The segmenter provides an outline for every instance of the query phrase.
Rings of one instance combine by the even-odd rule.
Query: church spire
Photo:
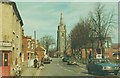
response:
[[[64,24],[63,23],[63,14],[61,12],[60,17],[60,25]]]

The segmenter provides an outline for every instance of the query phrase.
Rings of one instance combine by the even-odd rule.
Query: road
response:
[[[88,74],[85,68],[82,68],[85,66],[81,66],[81,67],[77,65],[68,65],[64,62],[61,61],[61,58],[54,58],[51,64],[45,64],[44,68],[45,67],[43,70],[37,69],[36,76],[92,76]]]
[[[25,73],[24,72],[22,76],[84,76],[91,77],[96,76],[98,75],[94,75],[88,74],[88,73],[86,69],[85,65],[83,65],[81,64],[80,66],[76,65],[67,65],[66,62],[62,62],[61,59],[62,58],[54,58],[52,62],[50,63],[52,64],[44,64],[44,69],[42,70],[35,68],[28,68]],[[116,76],[112,76],[111,74],[110,78],[118,78]],[[120,78],[120,73],[118,75]],[[25,74],[28,73],[29,72],[29,74]]]

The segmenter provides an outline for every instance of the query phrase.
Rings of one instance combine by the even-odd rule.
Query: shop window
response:
[[[5,53],[4,56],[4,66],[8,66],[8,53]]]

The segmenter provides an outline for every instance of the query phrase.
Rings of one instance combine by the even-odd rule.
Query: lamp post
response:
[[[34,50],[35,59],[37,55],[36,48],[36,31],[34,31],[34,37],[35,41]]]

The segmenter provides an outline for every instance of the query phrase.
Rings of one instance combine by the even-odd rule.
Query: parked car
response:
[[[116,64],[112,63],[108,60],[104,59],[95,59],[91,60],[86,66],[88,71],[88,73],[92,74],[90,73],[96,73],[103,74],[114,73],[112,74],[117,75],[119,71],[119,66]]]
[[[51,62],[49,57],[45,57],[47,58],[44,58],[44,64],[50,64],[50,62]]]
[[[77,62],[74,60],[68,60],[67,63],[67,65],[77,65]]]
[[[65,56],[63,57],[62,58],[63,63],[64,62],[68,62],[70,58],[71,57]]]

